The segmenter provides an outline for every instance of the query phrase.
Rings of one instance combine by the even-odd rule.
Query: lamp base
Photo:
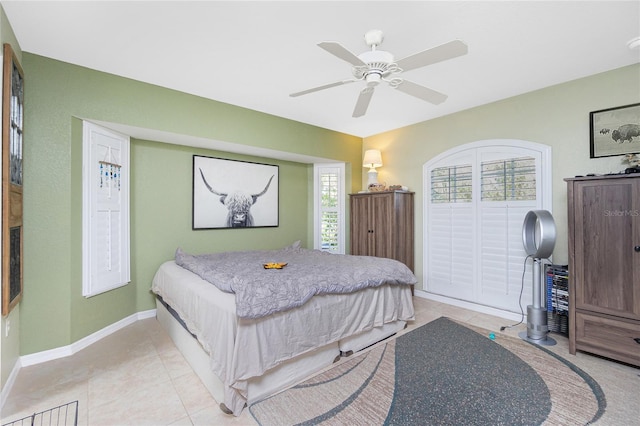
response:
[[[370,169],[368,173],[368,177],[367,188],[371,185],[373,184],[377,184],[378,182],[377,175],[378,177],[378,173],[374,168]]]

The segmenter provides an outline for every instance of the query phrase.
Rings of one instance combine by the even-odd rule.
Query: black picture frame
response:
[[[636,103],[597,111],[590,112],[590,157],[594,158],[623,155],[631,153],[640,153],[640,103]]]
[[[195,155],[193,156],[192,197],[192,230],[214,229],[279,227],[279,166],[267,164]]]

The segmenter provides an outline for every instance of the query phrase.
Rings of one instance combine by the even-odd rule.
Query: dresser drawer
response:
[[[635,365],[640,366],[640,322],[629,320],[576,311],[576,349],[600,355]]]

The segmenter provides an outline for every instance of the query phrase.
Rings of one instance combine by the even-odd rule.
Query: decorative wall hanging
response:
[[[279,219],[279,166],[193,155],[193,217],[192,226],[194,230],[201,229],[264,227],[277,227]]]
[[[3,55],[2,138],[2,207],[2,316],[7,315],[18,303],[22,296],[23,284],[23,154],[24,82],[23,71],[10,44],[4,44]]]
[[[99,171],[100,175],[99,180],[99,187],[103,188],[107,187],[113,190],[120,190],[121,180],[121,165],[117,164],[107,161],[99,161]]]
[[[590,158],[621,155],[629,153],[640,153],[640,103],[591,112],[590,115]]]

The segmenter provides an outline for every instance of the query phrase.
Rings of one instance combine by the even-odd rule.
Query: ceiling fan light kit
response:
[[[343,80],[290,94],[291,98],[358,81],[364,81],[366,85],[359,95],[352,116],[357,117],[365,115],[374,92],[374,88],[382,82],[386,82],[390,87],[425,101],[436,105],[446,101],[447,95],[397,76],[404,71],[422,67],[466,54],[468,50],[467,45],[458,39],[417,53],[396,61],[391,53],[377,49],[384,39],[384,33],[379,30],[371,30],[364,35],[365,43],[372,49],[356,56],[339,43],[329,41],[318,43],[321,48],[352,65],[353,80]]]

